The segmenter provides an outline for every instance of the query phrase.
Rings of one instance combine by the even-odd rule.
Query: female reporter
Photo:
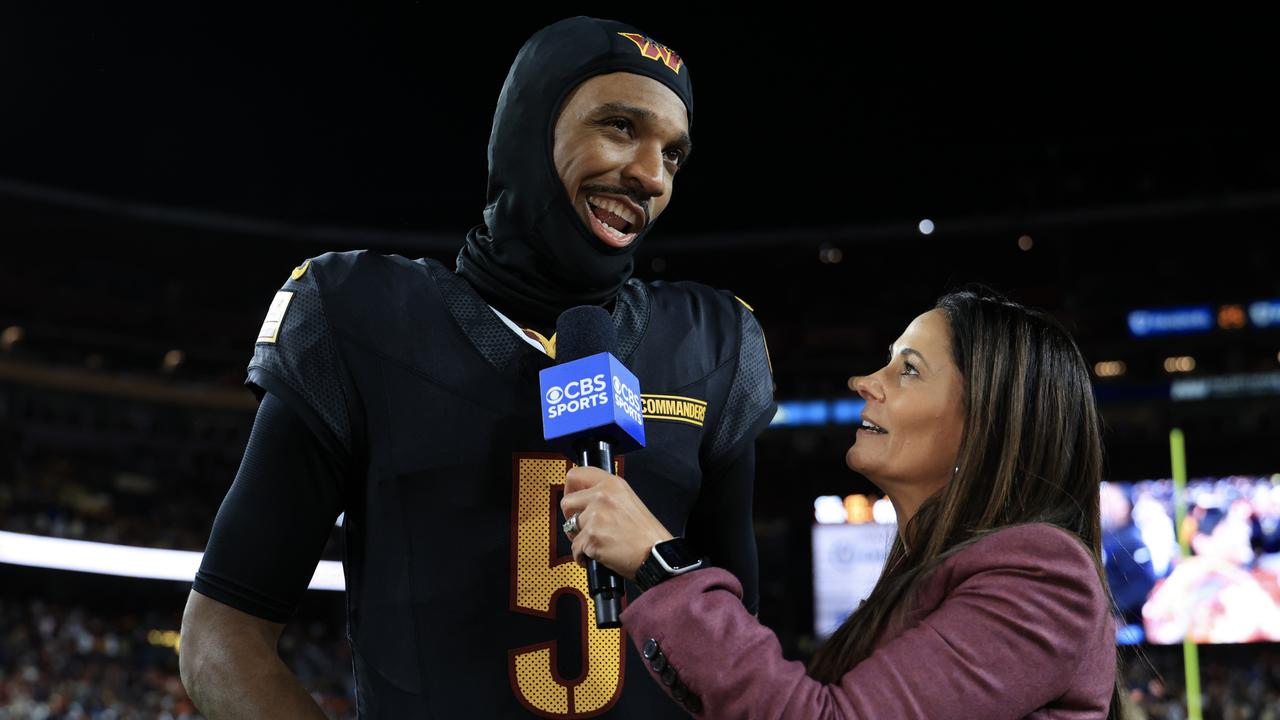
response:
[[[595,558],[646,590],[622,612],[623,626],[667,690],[691,712],[714,718],[964,718],[1122,718],[1114,627],[1100,556],[1099,488],[1102,463],[1099,423],[1086,364],[1070,335],[1049,316],[980,290],[950,293],[912,322],[890,348],[889,363],[856,383],[867,406],[845,462],[884,491],[896,509],[899,526],[881,577],[867,600],[830,637],[807,666],[783,658],[776,636],[741,606],[739,584],[731,574],[702,562],[651,515],[625,482],[600,470],[578,467],[569,472],[562,504],[576,559]]]

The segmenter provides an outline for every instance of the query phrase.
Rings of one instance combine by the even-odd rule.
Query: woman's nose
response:
[[[883,401],[884,397],[883,386],[876,374],[859,377],[855,382],[855,388],[859,396],[868,401]]]

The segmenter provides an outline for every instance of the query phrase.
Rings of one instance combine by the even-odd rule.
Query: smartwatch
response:
[[[704,567],[707,560],[698,554],[684,538],[675,538],[667,541],[656,543],[635,574],[634,582],[643,592],[665,580]]]

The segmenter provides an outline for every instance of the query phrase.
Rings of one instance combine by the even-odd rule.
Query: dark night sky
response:
[[[663,232],[684,236],[803,226],[863,226],[929,217],[983,216],[1205,197],[1280,187],[1280,160],[1267,77],[1277,57],[1249,39],[1202,27],[1194,34],[1160,36],[1143,27],[1070,29],[1052,19],[1020,29],[970,22],[980,30],[959,32],[939,18],[930,26],[904,20],[850,23],[808,13],[690,17],[648,10],[616,13],[684,54],[695,81],[697,154],[682,176]],[[79,10],[40,4],[1,10],[0,178],[129,201],[306,223],[454,234],[477,221],[483,203],[485,148],[494,103],[510,59],[529,32],[574,10],[520,13],[472,10],[447,23],[436,5],[402,2],[264,10],[265,6],[126,7],[85,3]]]
[[[615,14],[680,51],[694,76],[696,154],[677,180],[676,198],[637,256],[639,277],[698,280],[748,297],[772,335],[784,394],[839,391],[851,368],[878,362],[883,342],[948,286],[977,279],[1058,314],[1073,325],[1090,355],[1157,352],[1126,344],[1125,313],[1134,307],[1197,302],[1243,302],[1279,295],[1280,144],[1274,131],[1274,44],[1198,19],[1179,31],[1116,25],[1085,17],[1024,23],[934,18],[846,21],[805,13],[691,17],[646,6]],[[170,345],[188,349],[192,364],[238,379],[245,343],[285,273],[308,255],[360,246],[449,261],[484,205],[486,143],[494,104],[510,61],[528,34],[576,9],[512,12],[476,6],[447,24],[434,4],[366,2],[356,5],[258,6],[5,6],[0,15],[0,240],[11,241],[0,270],[0,322],[24,324],[35,346],[40,335],[111,333],[117,354],[149,362]],[[1213,372],[1274,358],[1273,338],[1257,336],[1261,349],[1240,347],[1204,363]],[[116,203],[177,215],[159,223],[84,207]],[[825,242],[845,252],[840,266],[816,261]],[[924,216],[938,220],[938,233],[924,239],[914,229]],[[1035,236],[1035,252],[1020,252],[1015,241],[1024,231]],[[285,232],[241,231],[251,223],[278,223]],[[1133,363],[1157,374],[1159,357]]]

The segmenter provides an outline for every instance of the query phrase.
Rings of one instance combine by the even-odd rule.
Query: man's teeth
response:
[[[637,225],[639,221],[634,212],[627,206],[617,201],[611,199],[594,196],[588,196],[588,203],[595,207],[606,210],[620,217],[633,226]]]
[[[629,236],[616,229],[606,223],[601,223],[605,230],[612,236],[618,239],[623,239]]]
[[[888,433],[884,429],[866,420],[862,420],[861,427],[870,431],[882,434]]]

